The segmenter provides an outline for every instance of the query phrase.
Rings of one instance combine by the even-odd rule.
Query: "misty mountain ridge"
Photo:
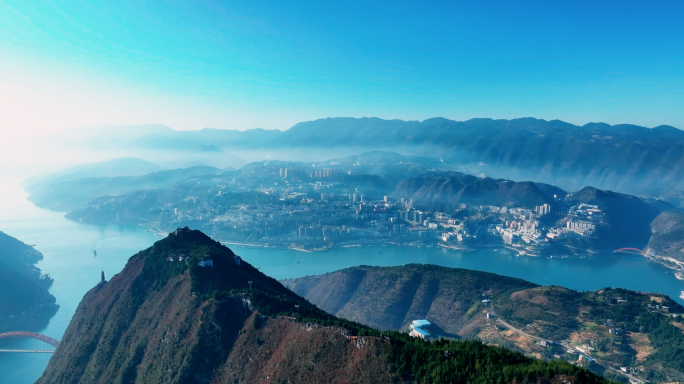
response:
[[[195,141],[180,137],[170,137],[160,134],[155,134],[151,135],[148,135],[135,139],[128,143],[128,146],[135,148],[139,148],[152,150],[169,151],[182,151],[202,153],[207,153],[216,152],[221,153],[223,151],[215,145],[202,142],[203,141]]]
[[[373,151],[365,152],[357,155],[351,155],[341,158],[337,158],[326,161],[323,163],[333,164],[352,165],[357,164],[380,163],[390,163],[394,164],[399,163],[414,163],[423,165],[444,166],[444,161],[430,157],[404,155],[396,152],[377,150]]]
[[[492,176],[548,183],[567,190],[577,190],[586,185],[593,185],[598,188],[679,201],[684,199],[684,146],[684,132],[668,125],[649,128],[627,124],[610,125],[603,123],[591,123],[579,126],[560,121],[524,118],[510,120],[481,118],[464,121],[455,121],[443,118],[433,118],[422,121],[385,120],[378,118],[327,118],[297,124],[285,131],[256,129],[244,131],[207,129],[196,131],[180,131],[142,132],[126,141],[146,142],[149,148],[175,150],[164,142],[175,143],[180,140],[199,145],[214,145],[222,150],[238,149],[244,150],[299,148],[353,148],[360,152],[365,148],[389,150],[442,159],[453,164],[475,164],[479,170]]]
[[[196,166],[188,168],[160,171],[140,176],[96,177],[83,178],[74,180],[60,181],[43,185],[29,196],[29,200],[38,206],[59,211],[68,211],[78,208],[89,200],[104,196],[115,196],[137,191],[162,188],[173,184],[181,180],[202,175],[223,173],[221,169],[205,166]]]
[[[128,157],[124,157],[93,163],[78,165],[61,170],[48,175],[30,177],[22,183],[29,193],[46,184],[77,180],[82,178],[103,177],[140,176],[163,170],[159,166],[150,162],[138,158]]]
[[[52,147],[55,145],[63,145],[69,147],[75,147],[85,149],[120,149],[126,146],[132,140],[147,135],[173,135],[176,131],[172,128],[159,124],[134,124],[130,125],[104,125],[88,127],[75,127],[56,132],[31,141],[41,146]]]
[[[479,130],[494,131],[518,131],[523,130],[539,134],[551,131],[579,134],[590,132],[612,134],[624,137],[648,137],[652,138],[684,140],[684,131],[668,125],[663,125],[651,128],[628,124],[611,125],[604,123],[589,123],[582,126],[575,125],[558,120],[546,120],[529,117],[508,120],[502,119],[476,118],[464,121],[457,121],[439,117],[432,118],[421,121],[387,120],[374,117],[355,118],[347,117],[330,117],[311,121],[298,123],[286,130],[256,128],[245,130],[206,128],[199,130],[178,130],[158,124],[140,125],[106,125],[94,127],[68,129],[48,136],[52,138],[64,138],[76,141],[78,137],[94,139],[109,138],[129,139],[133,142],[147,143],[161,147],[165,145],[181,145],[175,139],[186,140],[190,139],[206,145],[214,144],[220,147],[229,147],[233,145],[249,145],[253,147],[266,146],[285,146],[299,144],[303,146],[324,146],[349,145],[370,147],[390,143],[402,145],[407,144],[406,137],[411,142],[420,144],[427,139],[461,135]],[[439,130],[429,135],[425,132],[435,128]]]

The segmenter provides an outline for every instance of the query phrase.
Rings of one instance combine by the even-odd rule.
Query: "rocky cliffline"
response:
[[[506,349],[486,346],[478,342],[443,341],[428,343],[399,332],[382,333],[374,329],[327,314],[237,257],[231,251],[200,232],[182,229],[132,257],[122,272],[107,282],[101,283],[85,295],[61,342],[37,384],[143,383],[147,384],[166,383],[394,383],[419,381],[428,383],[473,382],[489,382],[608,383],[604,379],[584,369],[562,362],[541,362]]]
[[[85,295],[60,344],[38,384],[81,383],[254,383],[269,380],[292,382],[390,382],[394,376],[388,372],[388,363],[380,351],[380,345],[370,343],[361,349],[349,342],[344,329],[295,323],[286,318],[266,317],[260,314],[248,292],[250,281],[254,289],[297,300],[295,295],[242,260],[238,266],[233,252],[196,231],[181,231],[132,257],[123,271],[108,282],[99,284]],[[200,267],[196,264],[203,259],[211,258],[214,266]],[[212,298],[205,294],[212,288],[218,288]]]

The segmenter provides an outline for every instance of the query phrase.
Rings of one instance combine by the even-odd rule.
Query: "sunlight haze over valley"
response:
[[[684,383],[684,149],[684,3],[677,1],[546,2],[542,1],[426,2],[126,1],[0,1],[0,384],[456,383],[537,384]]]

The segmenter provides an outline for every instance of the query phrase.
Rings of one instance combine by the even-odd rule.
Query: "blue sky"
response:
[[[590,122],[631,123],[652,126],[667,124],[684,128],[684,2],[604,1],[558,1],[370,2],[159,1],[95,2],[71,1],[1,1],[0,12],[0,105],[4,105],[4,125],[25,133],[50,131],[67,127],[106,124],[162,123],[181,130],[209,127],[243,129],[259,127],[285,129],[299,121],[335,116],[368,116],[422,120],[436,115],[459,120],[477,117],[510,118],[529,116],[563,120],[578,124]]]

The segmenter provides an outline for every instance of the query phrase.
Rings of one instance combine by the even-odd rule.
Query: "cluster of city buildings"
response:
[[[485,242],[491,243],[498,236],[503,244],[515,248],[528,250],[532,254],[553,243],[573,236],[590,237],[603,219],[603,213],[598,206],[582,204],[569,208],[565,217],[549,219],[552,209],[549,203],[532,208],[489,206],[471,206],[446,202],[434,202],[420,203],[410,199],[385,196],[381,199],[369,198],[365,193],[340,193],[334,182],[316,181],[310,185],[317,195],[301,192],[290,184],[263,188],[259,192],[279,197],[276,204],[235,204],[219,209],[209,206],[180,209],[172,208],[173,220],[179,222],[190,219],[209,221],[216,232],[231,232],[231,240],[307,249],[319,249],[337,245],[376,245],[386,243],[407,243],[416,245],[437,244],[454,247],[465,247]],[[184,201],[193,204],[197,202],[192,195]],[[332,174],[321,168],[321,175]],[[284,169],[282,173],[289,173],[289,169]]]
[[[160,230],[187,225],[205,230],[217,239],[229,242],[311,250],[327,249],[333,246],[354,246],[400,244],[417,246],[434,245],[463,249],[476,245],[501,245],[534,254],[550,244],[577,237],[592,237],[605,218],[599,206],[585,204],[569,207],[559,200],[554,205],[542,204],[533,208],[487,205],[475,205],[445,201],[416,201],[410,198],[385,196],[378,198],[378,191],[368,186],[361,188],[358,180],[369,175],[356,175],[350,170],[321,167],[276,168],[266,171],[262,168],[246,169],[239,172],[190,181],[178,186],[184,192],[162,191],[148,191],[126,197],[131,202],[122,202],[122,198],[111,198],[98,204],[111,204],[116,211],[118,221],[149,221]],[[140,201],[151,200],[153,192],[157,201],[145,212],[137,208]]]
[[[422,239],[437,239],[441,233],[440,228],[457,226],[448,214],[441,212],[430,212],[406,207],[411,206],[412,202],[393,201],[387,195],[381,200],[368,200],[364,194],[336,194],[329,192],[322,192],[319,199],[300,198],[295,194],[286,192],[280,197],[284,200],[296,200],[295,204],[232,205],[221,214],[211,218],[212,223],[215,227],[231,229],[254,235],[251,241],[285,245],[295,244],[302,247],[317,247],[332,243],[346,244],[355,243],[363,244],[412,241]]]
[[[583,204],[571,207],[560,217],[556,216],[549,218],[551,211],[551,205],[545,204],[531,210],[519,208],[492,207],[488,211],[500,214],[502,223],[495,226],[495,232],[501,236],[504,243],[514,246],[524,247],[530,250],[540,251],[544,247],[573,238],[594,236],[597,227],[603,225],[605,217],[599,206]],[[541,224],[543,221],[546,225]]]

